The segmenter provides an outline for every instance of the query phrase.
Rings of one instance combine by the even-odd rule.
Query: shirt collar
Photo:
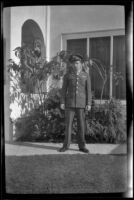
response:
[[[80,70],[78,74],[73,67],[71,69],[72,73],[76,75],[80,75],[83,71],[83,69]]]
[[[82,69],[77,73],[75,74],[80,75],[82,73]]]

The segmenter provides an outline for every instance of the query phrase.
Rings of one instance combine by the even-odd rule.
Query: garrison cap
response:
[[[81,61],[82,62],[83,61],[83,57],[79,54],[74,54],[76,55],[71,55],[69,59],[70,62],[72,63],[76,61]]]

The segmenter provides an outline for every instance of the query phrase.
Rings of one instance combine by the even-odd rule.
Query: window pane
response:
[[[67,40],[67,50],[70,51],[74,52],[74,54],[80,54],[84,57],[85,57],[87,53],[86,50],[87,43],[87,39],[70,39],[72,40]]]
[[[109,75],[110,57],[110,37],[100,37],[96,38],[92,38],[91,37],[89,46],[90,50],[90,58],[94,58],[99,60],[105,66],[107,74],[107,81],[105,86],[103,95],[103,99],[109,99]],[[96,99],[100,99],[101,95],[102,88],[103,84],[103,81],[99,73],[96,69],[97,68],[91,67],[90,74],[91,72],[91,80],[92,90],[94,93]],[[99,67],[101,66],[99,65],[98,65]]]
[[[117,84],[119,85],[116,85],[116,81],[114,79],[113,82],[113,96],[117,98],[118,99],[125,99],[126,97],[126,71],[125,54],[125,36],[114,36],[113,41],[113,57],[114,73],[121,72],[121,75],[123,75],[123,79],[120,79],[119,83]]]

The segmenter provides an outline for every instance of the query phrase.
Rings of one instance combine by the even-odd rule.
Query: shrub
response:
[[[21,126],[24,131],[20,131],[21,134],[18,140],[25,141],[34,141],[57,142],[63,142],[65,130],[65,116],[64,111],[60,109],[60,90],[54,88],[49,94],[45,102],[45,109],[46,111],[43,115],[42,110],[42,105],[38,109],[34,109],[30,114],[30,118],[23,118],[21,122],[22,124]],[[100,142],[103,143],[121,143],[126,141],[126,131],[125,120],[123,119],[121,103],[119,101],[112,99],[110,102],[106,101],[104,105],[96,105],[93,100],[91,112],[86,112],[86,139],[87,143],[95,142],[96,143]],[[72,141],[76,143],[76,138],[77,126],[76,117],[74,120],[72,131]],[[15,124],[18,126],[20,122],[20,120]],[[22,125],[25,124],[25,126]]]
[[[20,63],[17,65],[14,61],[10,59],[9,70],[8,69],[11,80],[10,83],[10,99],[11,103],[16,102],[18,106],[21,106],[21,118],[15,119],[16,132],[15,137],[16,135],[17,140],[42,141],[51,141],[56,142],[63,141],[65,129],[65,120],[64,111],[60,109],[60,89],[56,88],[53,88],[47,93],[46,89],[42,89],[42,84],[48,80],[48,76],[52,75],[55,80],[60,80],[60,79],[66,71],[70,69],[69,57],[72,53],[71,52],[61,51],[49,62],[37,55],[35,51],[26,47],[18,47],[15,49],[15,53],[20,59]],[[104,105],[100,101],[100,105],[96,105],[93,98],[91,112],[86,113],[86,136],[87,142],[122,142],[126,141],[126,132],[125,121],[123,118],[121,105],[119,101],[112,99],[110,101],[106,101]],[[102,100],[104,88],[107,82],[106,66],[103,65],[99,60],[93,59],[88,58],[84,63],[85,70],[91,67],[95,67],[98,71],[103,81],[101,95],[100,99]],[[74,118],[72,133],[72,137],[76,142],[76,137],[77,127],[76,118]],[[118,84],[119,79],[122,78],[120,74],[114,75]],[[39,99],[35,99],[36,88]]]
[[[18,136],[16,133],[17,140],[26,141],[60,141],[58,140],[62,141],[64,136],[65,123],[64,122],[64,111],[60,109],[60,96],[59,90],[55,89],[52,89],[45,101],[44,104],[44,105],[40,105],[37,109],[32,110],[29,114],[29,117],[26,117],[18,120],[17,119],[15,123],[18,130],[17,132],[21,132],[20,133]],[[43,108],[43,106],[45,107],[45,113],[42,112]],[[25,124],[24,128],[23,129],[23,124]]]
[[[112,99],[108,102],[107,100],[104,105],[95,105],[88,116],[86,122],[87,120],[87,130],[86,134],[88,139],[88,136],[94,138],[95,141],[112,143],[125,142],[127,138],[126,131],[126,121],[123,117],[122,108],[122,106],[119,100],[116,100]]]

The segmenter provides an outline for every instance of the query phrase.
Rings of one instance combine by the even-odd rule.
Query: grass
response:
[[[25,156],[19,156],[21,157],[13,156],[6,156],[6,192],[16,194],[40,194],[59,193],[57,194],[64,193],[109,193],[126,192],[127,188],[127,156],[99,155],[92,155],[82,154],[68,155],[47,155]]]

